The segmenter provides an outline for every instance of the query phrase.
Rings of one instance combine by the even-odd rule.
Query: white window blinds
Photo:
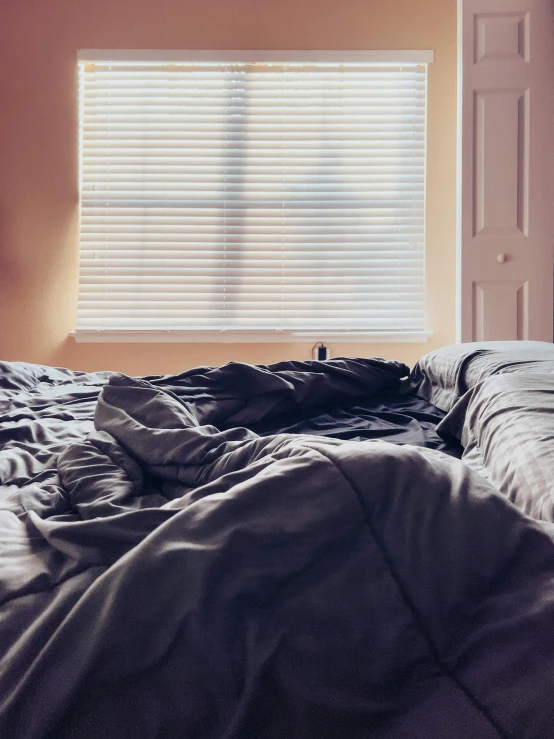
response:
[[[200,335],[206,332],[273,332],[322,336],[344,332],[397,335],[424,332],[424,228],[426,116],[426,66],[413,64],[263,63],[220,62],[80,61],[81,148],[80,279],[77,331],[182,331]]]

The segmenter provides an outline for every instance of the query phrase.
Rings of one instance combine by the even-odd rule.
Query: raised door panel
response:
[[[518,236],[525,233],[528,171],[527,143],[525,130],[528,93],[515,90],[481,91],[475,93],[474,106],[474,235]]]
[[[514,281],[504,282],[474,282],[473,297],[474,322],[473,333],[475,341],[485,341],[498,340],[507,341],[528,339],[528,284]]]

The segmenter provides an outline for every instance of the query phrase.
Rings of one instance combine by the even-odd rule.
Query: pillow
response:
[[[526,514],[535,519],[554,522],[554,373],[542,374],[533,371],[528,374],[517,372],[493,375],[479,383],[464,396],[437,428],[437,432],[447,432],[460,438],[464,448],[463,461],[486,477],[513,503]]]
[[[469,390],[488,377],[501,373],[528,373],[554,374],[554,347],[551,343],[532,341],[480,342],[452,345],[434,351],[421,358],[412,371],[409,382],[411,391],[445,411],[450,411],[456,402]]]

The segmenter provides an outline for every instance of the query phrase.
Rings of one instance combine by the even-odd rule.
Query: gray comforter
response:
[[[291,403],[313,402],[315,388],[340,396],[399,384],[402,365],[341,362],[306,384],[298,374],[245,368],[209,376],[208,370],[170,381],[139,381],[120,375],[95,378],[101,388],[92,429],[79,428],[72,443],[52,452],[36,479],[25,479],[15,453],[6,479],[7,503],[0,512],[0,736],[12,739],[164,737],[192,739],[378,737],[384,739],[554,738],[554,544],[541,527],[499,496],[487,482],[462,463],[436,451],[376,442],[348,442],[282,434],[262,438],[240,426]]]

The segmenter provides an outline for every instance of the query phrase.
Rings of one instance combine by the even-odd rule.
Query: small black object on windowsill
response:
[[[314,360],[320,361],[324,361],[329,359],[329,352],[328,347],[321,342],[317,342],[312,349],[312,356]]]

